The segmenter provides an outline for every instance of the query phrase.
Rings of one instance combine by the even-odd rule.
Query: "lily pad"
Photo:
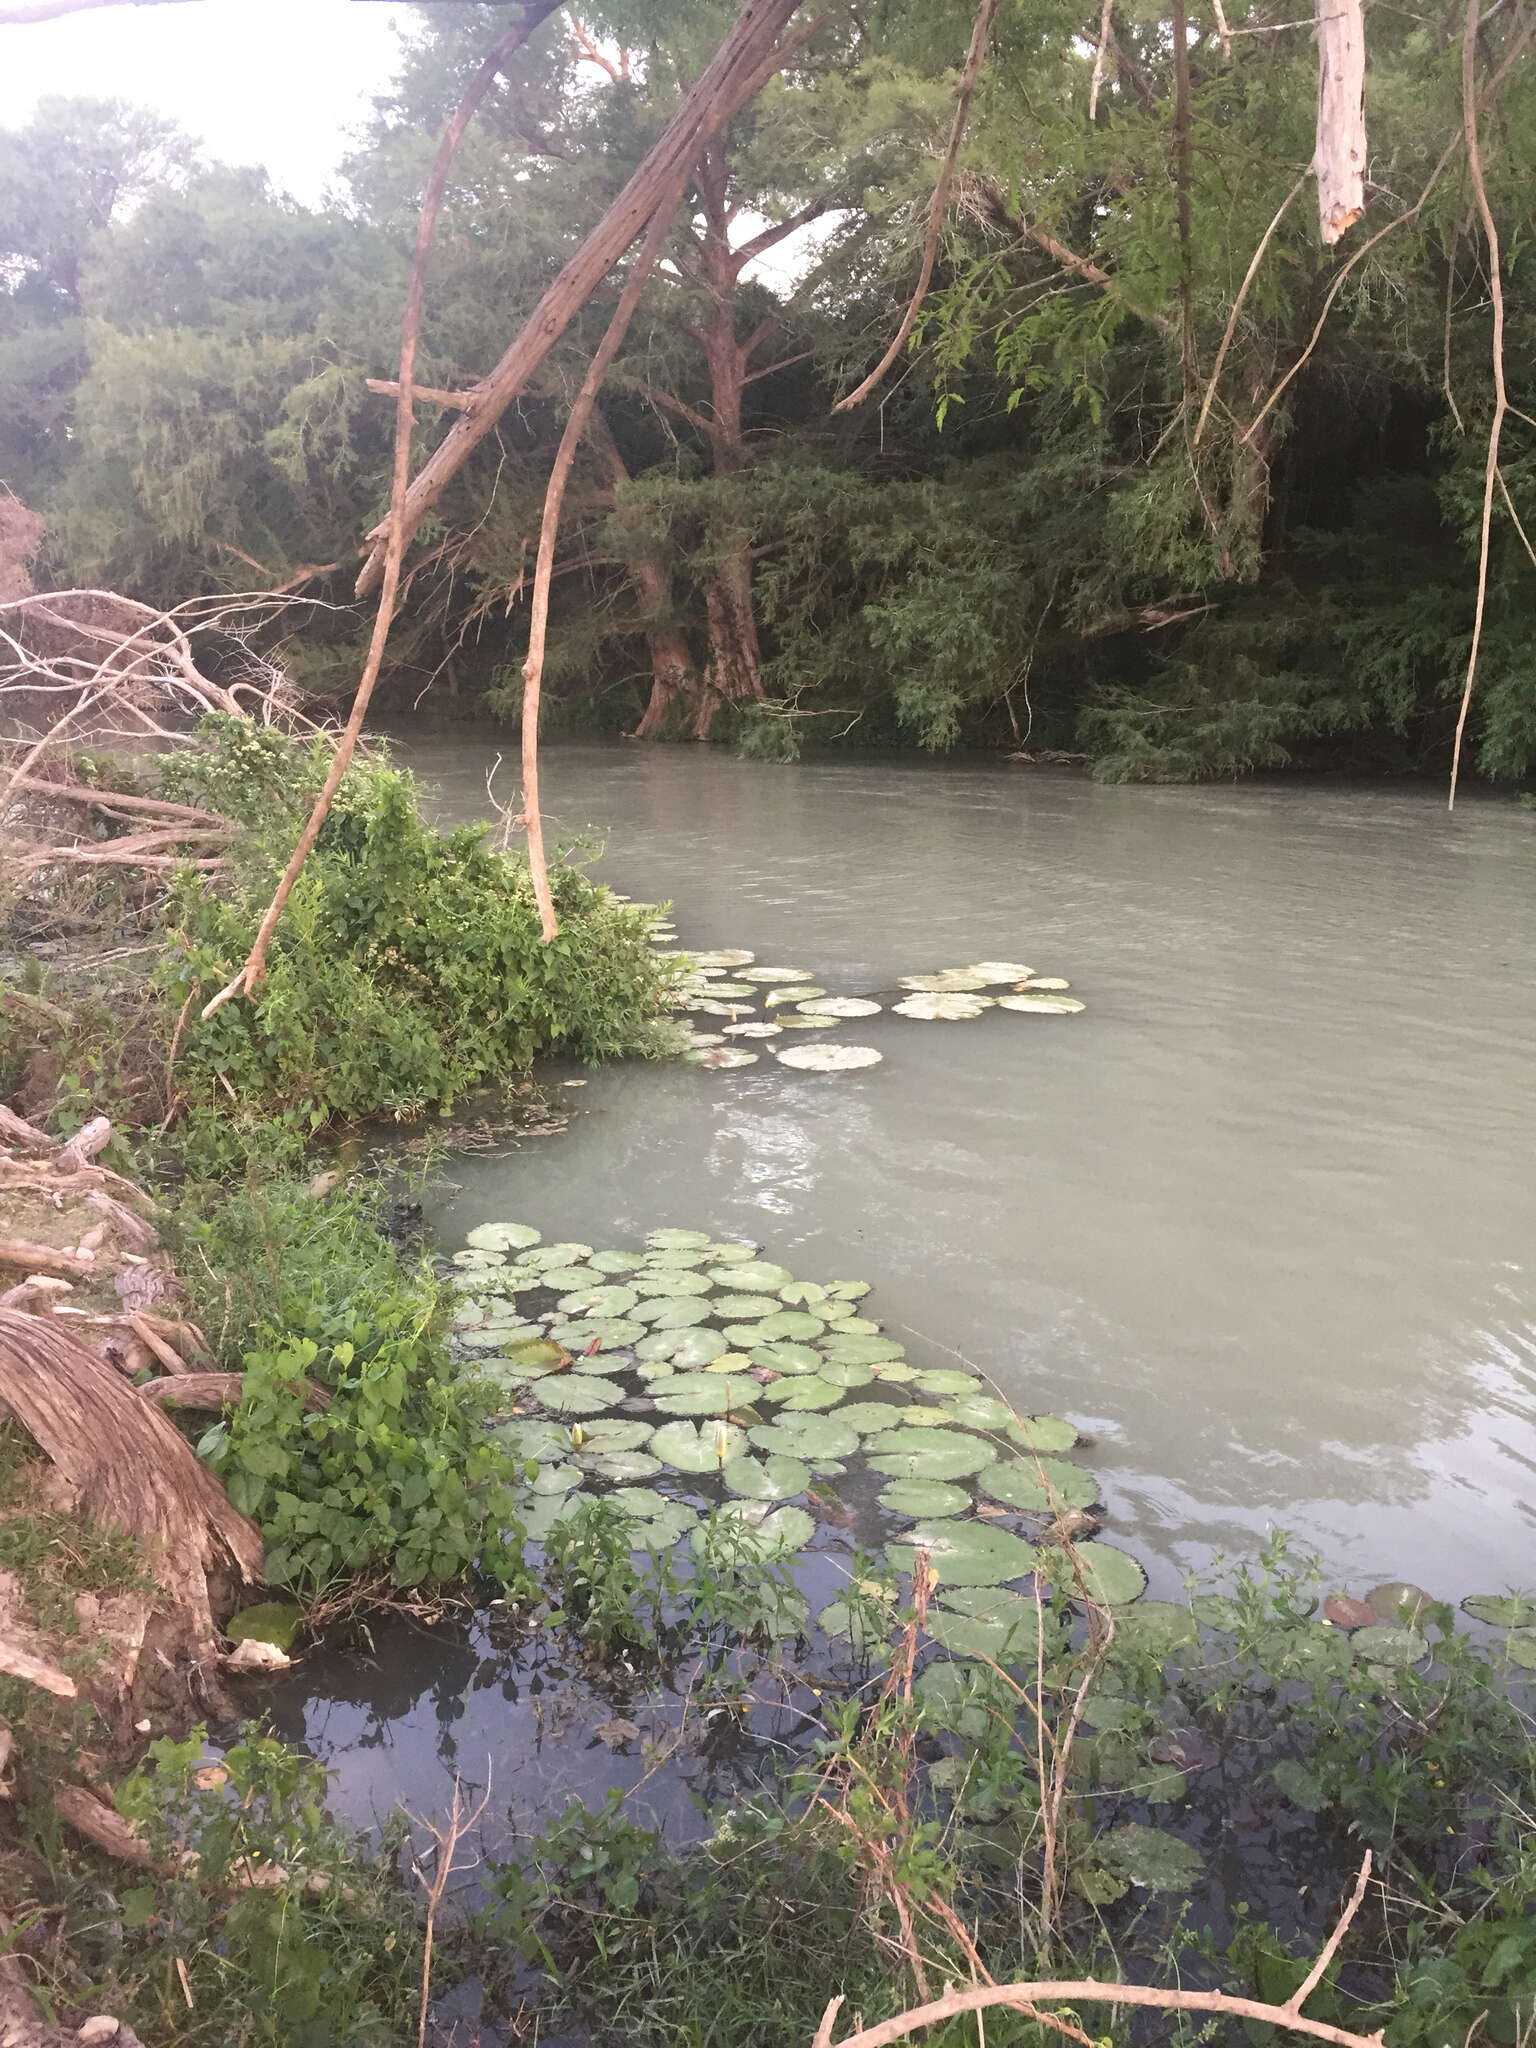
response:
[[[1141,1601],[1115,1617],[1115,1636],[1110,1648],[1111,1659],[1118,1653],[1138,1653],[1161,1661],[1181,1651],[1198,1649],[1199,1629],[1194,1617],[1187,1607],[1164,1601]]]
[[[743,1241],[716,1241],[707,1247],[709,1253],[719,1263],[729,1265],[747,1263],[755,1260],[759,1248],[756,1244]]]
[[[928,1369],[920,1372],[915,1383],[922,1392],[937,1395],[953,1395],[976,1392],[977,1378],[973,1372],[964,1372],[953,1369]]]
[[[252,1640],[268,1643],[285,1652],[290,1649],[304,1622],[304,1610],[295,1603],[276,1600],[257,1603],[240,1610],[231,1617],[222,1632],[233,1642]]]
[[[1116,1606],[1138,1600],[1146,1589],[1146,1573],[1138,1562],[1126,1552],[1111,1544],[1090,1540],[1074,1545],[1074,1553],[1081,1570],[1088,1597],[1098,1604]],[[1075,1593],[1076,1581],[1064,1552],[1052,1552],[1052,1556],[1063,1561],[1057,1567],[1064,1590]]]
[[[970,1496],[965,1489],[942,1482],[930,1480],[894,1481],[879,1494],[879,1504],[890,1512],[911,1517],[947,1516],[961,1514],[970,1504]]]
[[[805,1548],[816,1536],[816,1522],[806,1510],[792,1506],[773,1508],[757,1500],[740,1499],[728,1503],[718,1511],[721,1522],[733,1523],[750,1532],[767,1557],[791,1555]],[[695,1549],[700,1548],[704,1532],[701,1528],[695,1535]]]
[[[987,979],[974,970],[961,968],[943,970],[937,973],[913,975],[899,977],[897,985],[905,989],[933,995],[972,993],[987,986]]]
[[[745,1259],[724,1264],[709,1270],[707,1276],[710,1281],[719,1286],[773,1292],[794,1278],[788,1270],[778,1265],[749,1256]]]
[[[786,1014],[777,1019],[782,1030],[830,1030],[836,1027],[840,1020],[836,1017],[813,1008],[805,1013]]]
[[[853,1334],[849,1335],[833,1330],[822,1340],[820,1348],[829,1359],[874,1365],[905,1358],[904,1347],[896,1340],[884,1337]],[[915,1367],[911,1377],[917,1376]]]
[[[728,1340],[721,1332],[694,1326],[681,1328],[655,1330],[636,1345],[636,1356],[648,1362],[668,1362],[685,1371],[695,1371],[707,1366],[728,1352]]]
[[[812,979],[809,970],[776,966],[754,966],[750,974],[742,978],[756,984],[774,984],[807,983]]]
[[[1526,1671],[1536,1671],[1536,1629],[1518,1629],[1506,1633],[1501,1646],[1508,1660]]]
[[[1008,1427],[1007,1435],[1026,1449],[1039,1452],[1060,1452],[1071,1448],[1077,1442],[1078,1430],[1069,1422],[1054,1416],[1017,1417]]]
[[[1068,1507],[1089,1507],[1100,1497],[1099,1481],[1082,1467],[1049,1456],[1039,1455],[1029,1458],[1005,1460],[989,1467],[982,1483],[987,1493],[994,1499],[1023,1512],[1039,1514],[1058,1514]]]
[[[860,1361],[837,1358],[826,1358],[821,1363],[820,1376],[831,1385],[845,1389],[863,1386],[871,1383],[875,1377],[873,1366]]]
[[[865,1298],[871,1292],[871,1283],[863,1280],[848,1280],[824,1283],[827,1297],[855,1303]]]
[[[815,996],[798,1006],[803,1013],[840,1020],[865,1017],[881,1013],[883,1005],[871,999],[855,997],[828,997],[821,991]]]
[[[611,1454],[638,1449],[647,1442],[653,1432],[651,1425],[644,1422],[609,1418],[573,1425],[569,1433],[570,1448],[575,1454],[598,1453]]]
[[[1029,984],[1030,991],[1060,992],[1068,990],[1071,985],[1069,980],[1059,977],[1042,977],[1032,977]]]
[[[742,1456],[725,1465],[723,1476],[729,1490],[744,1497],[763,1500],[786,1499],[802,1492],[811,1482],[811,1468],[799,1458],[781,1453],[771,1453],[761,1458]]]
[[[605,1274],[622,1275],[634,1272],[644,1264],[643,1255],[617,1249],[595,1251],[587,1262],[596,1270]]]
[[[702,969],[716,969],[727,970],[751,966],[755,958],[754,952],[742,949],[715,949],[701,952],[690,952],[686,956],[695,967]]]
[[[1081,1001],[1073,997],[1046,993],[1036,994],[1026,991],[994,998],[997,1006],[1014,1013],[1062,1015],[1081,1012],[1085,1006]]]
[[[730,1024],[724,1027],[723,1036],[745,1038],[770,1038],[781,1034],[783,1026],[779,1023],[764,1021],[749,1021]]]
[[[572,1464],[561,1464],[543,1465],[530,1483],[530,1490],[535,1497],[546,1497],[562,1495],[577,1489],[582,1483],[582,1473]]]
[[[828,1604],[817,1616],[817,1627],[828,1637],[849,1640],[856,1655],[862,1656],[884,1642],[889,1629],[889,1621],[882,1610],[865,1603],[839,1599]]]
[[[976,1429],[999,1430],[1006,1429],[1013,1419],[1013,1412],[1007,1403],[983,1393],[972,1390],[958,1394],[944,1402],[941,1413],[948,1419],[960,1425]],[[916,1385],[928,1391],[926,1376],[920,1375]]]
[[[795,984],[773,988],[764,999],[766,1008],[792,1002],[799,1008],[813,1007],[819,1000],[827,997],[827,991],[816,986]]]
[[[543,1273],[541,1284],[560,1293],[576,1291],[590,1286],[603,1284],[600,1277],[584,1264],[574,1264],[548,1269]]]
[[[687,1051],[682,1056],[687,1063],[714,1069],[740,1068],[757,1062],[759,1055],[738,1047],[719,1046]],[[720,1006],[710,1006],[718,1010]]]
[[[825,1410],[837,1406],[843,1397],[844,1388],[830,1383],[819,1374],[812,1377],[789,1378],[773,1384],[772,1396],[782,1413]],[[770,1389],[759,1390],[766,1397]]]
[[[607,1497],[631,1519],[630,1548],[658,1552],[669,1551],[698,1524],[698,1513],[685,1503],[670,1499],[645,1485],[618,1487]]]
[[[681,1329],[704,1323],[712,1313],[709,1303],[701,1296],[690,1294],[653,1297],[638,1304],[635,1311],[636,1319],[648,1324],[656,1331]]]
[[[985,986],[1013,983],[1029,979],[1032,971],[1029,967],[1006,961],[986,961],[972,964],[964,971]]]
[[[767,1294],[722,1294],[715,1301],[712,1312],[724,1322],[744,1324],[758,1321],[765,1316],[777,1313],[780,1305],[776,1298]]]
[[[754,1001],[758,992],[749,982],[715,979],[708,984],[708,995],[712,1000]]]
[[[570,1450],[569,1432],[557,1423],[541,1419],[519,1419],[496,1426],[491,1433],[500,1447],[512,1458],[541,1460],[563,1456]]]
[[[814,1412],[792,1411],[775,1423],[754,1425],[748,1433],[752,1444],[761,1449],[815,1463],[852,1456],[859,1447],[859,1436],[838,1417]]]
[[[711,1243],[709,1234],[699,1230],[674,1227],[659,1227],[648,1232],[644,1241],[649,1251],[656,1252],[682,1250],[708,1249]]]
[[[902,1427],[871,1437],[868,1446],[872,1468],[888,1478],[952,1480],[972,1474],[993,1463],[997,1455],[995,1448],[983,1440],[952,1429],[937,1430]]]
[[[775,1048],[775,1055],[781,1064],[798,1070],[823,1073],[846,1072],[873,1066],[883,1061],[883,1055],[875,1048],[842,1044],[825,1043],[814,1045],[794,1045],[780,1050]]]
[[[598,1414],[617,1406],[623,1397],[620,1389],[607,1379],[574,1373],[546,1378],[539,1383],[537,1397],[541,1405],[558,1413],[575,1414]]]
[[[930,1568],[937,1574],[940,1586],[997,1586],[1033,1571],[1036,1560],[1035,1548],[1014,1534],[984,1522],[938,1520],[919,1524],[899,1543],[888,1544],[885,1554],[896,1569],[910,1574],[919,1548],[928,1552]]]
[[[588,1244],[571,1241],[539,1246],[524,1251],[521,1264],[544,1273],[553,1269],[576,1267],[590,1257],[594,1248]]]
[[[532,1226],[514,1222],[492,1222],[477,1227],[466,1234],[465,1242],[470,1248],[497,1251],[522,1250],[539,1244],[543,1232]]]
[[[719,1415],[738,1412],[750,1406],[760,1389],[756,1380],[696,1371],[677,1373],[655,1398],[658,1411],[675,1416]]]
[[[649,1298],[707,1295],[712,1292],[715,1283],[703,1273],[683,1268],[668,1268],[635,1273],[628,1284],[638,1296]]]
[[[972,993],[941,993],[914,993],[893,1006],[893,1014],[921,1021],[969,1021],[981,1016],[987,1007],[992,1006],[992,998]]]
[[[1461,1602],[1462,1610],[1474,1618],[1498,1628],[1529,1628],[1536,1624],[1536,1595],[1516,1592],[1504,1595],[1470,1595]]]
[[[774,1341],[752,1347],[750,1354],[751,1364],[787,1376],[802,1377],[818,1373],[826,1362],[820,1353],[808,1345],[784,1341]]]
[[[572,1352],[583,1353],[595,1338],[604,1349],[620,1348],[633,1343],[645,1334],[645,1324],[638,1320],[619,1318],[589,1318],[580,1321],[554,1324],[549,1333],[552,1341],[563,1345]]]
[[[1402,1581],[1389,1581],[1372,1588],[1365,1596],[1366,1601],[1380,1621],[1389,1625],[1411,1627],[1417,1624],[1426,1610],[1435,1604],[1433,1596],[1417,1585]]]
[[[926,1626],[930,1636],[957,1657],[985,1657],[997,1661],[1035,1661],[1038,1644],[1038,1630],[1032,1607],[1027,1622],[1012,1617],[997,1619],[959,1614],[941,1604],[929,1608]],[[1046,1638],[1047,1656],[1056,1637],[1049,1613],[1046,1617]],[[1004,1594],[1005,1588],[953,1588],[956,1592],[967,1590]]]
[[[821,1318],[804,1310],[782,1308],[770,1313],[759,1325],[763,1341],[789,1340],[805,1343],[822,1335],[827,1326]]]
[[[650,1451],[678,1471],[693,1473],[717,1471],[731,1460],[744,1454],[747,1446],[746,1431],[722,1418],[697,1423],[685,1420],[670,1422],[656,1429],[651,1440]]]
[[[838,1420],[863,1435],[871,1435],[899,1426],[902,1412],[892,1403],[875,1401],[841,1404],[837,1410]]]
[[[567,1354],[559,1343],[543,1337],[535,1337],[512,1343],[506,1347],[504,1355],[515,1366],[527,1368],[556,1366]]]
[[[1019,1704],[1004,1681],[982,1664],[941,1661],[930,1663],[918,1676],[914,1689],[925,1720],[974,1744],[997,1728],[999,1717],[1005,1725],[1012,1725]]]
[[[1429,1647],[1426,1637],[1414,1627],[1380,1625],[1357,1630],[1350,1640],[1350,1646],[1357,1657],[1371,1664],[1396,1668],[1403,1668],[1417,1663],[1427,1656]]]
[[[1124,1882],[1154,1893],[1186,1891],[1199,1881],[1205,1869],[1201,1856],[1182,1839],[1165,1831],[1130,1822],[1098,1838],[1094,1845],[1094,1859]]]

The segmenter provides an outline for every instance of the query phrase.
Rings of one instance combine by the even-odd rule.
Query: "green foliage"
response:
[[[297,1183],[277,1183],[229,1195],[206,1222],[182,1223],[191,1248],[202,1256],[184,1262],[190,1274],[206,1262],[205,1298],[211,1332],[238,1349],[245,1373],[242,1402],[200,1444],[238,1507],[264,1530],[267,1580],[311,1598],[349,1578],[411,1586],[482,1570],[503,1586],[521,1582],[521,1538],[511,1490],[518,1470],[484,1432],[489,1396],[447,1361],[442,1294],[424,1262],[401,1261],[378,1227],[379,1196],[359,1189],[316,1201]],[[185,1198],[183,1218],[204,1206],[194,1192]],[[308,1402],[310,1386],[329,1396],[323,1408]]]
[[[221,1136],[207,1112],[217,1108],[229,1144],[271,1116],[304,1135],[334,1118],[387,1113],[403,1121],[450,1106],[468,1090],[504,1080],[557,1048],[593,1059],[652,1049],[665,978],[647,943],[646,913],[621,905],[571,866],[556,866],[551,878],[561,934],[545,946],[525,862],[493,852],[481,827],[435,836],[421,819],[410,777],[374,763],[350,769],[276,933],[257,1002],[226,1004],[209,1022],[188,1021],[177,1056],[182,1100],[205,1111],[197,1138]],[[208,752],[179,756],[167,772],[168,784],[184,797],[217,807],[246,826],[231,888],[222,892],[189,875],[176,892],[160,975],[169,1018],[224,985],[242,961],[327,764],[323,749],[303,753],[273,731],[216,719]]]

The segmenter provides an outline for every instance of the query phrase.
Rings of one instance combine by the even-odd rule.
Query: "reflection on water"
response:
[[[1408,1575],[1445,1594],[1536,1580],[1536,1177],[1532,1171],[1531,965],[1536,937],[1536,818],[1505,803],[1469,802],[1448,819],[1434,792],[1344,788],[1118,789],[991,764],[743,764],[703,750],[570,746],[547,753],[551,830],[601,842],[600,873],[629,894],[674,900],[681,940],[796,962],[837,993],[888,987],[897,974],[998,956],[1070,976],[1087,1014],[941,1025],[877,1016],[842,1034],[881,1047],[885,1065],[848,1078],[793,1076],[767,1059],[737,1074],[632,1065],[592,1075],[565,1135],[455,1166],[464,1190],[434,1219],[447,1239],[490,1217],[526,1216],[553,1234],[613,1244],[664,1221],[757,1238],[798,1272],[873,1280],[879,1315],[978,1362],[1019,1407],[1066,1412],[1094,1434],[1117,1535],[1165,1576],[1280,1520],[1320,1547],[1341,1579]],[[445,818],[480,816],[494,742],[462,732],[409,744]]]

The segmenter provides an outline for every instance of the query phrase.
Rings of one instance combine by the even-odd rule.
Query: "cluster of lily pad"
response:
[[[967,1365],[922,1366],[866,1312],[867,1282],[801,1280],[748,1245],[689,1229],[654,1229],[639,1250],[544,1242],[534,1226],[510,1221],[478,1227],[455,1258],[455,1349],[503,1398],[494,1434],[517,1456],[538,1465],[521,1511],[530,1538],[541,1541],[582,1495],[605,1495],[631,1522],[633,1548],[661,1550],[695,1539],[710,1513],[735,1519],[767,1560],[847,1544],[843,1532],[855,1522],[898,1572],[910,1572],[919,1546],[939,1578],[929,1632],[959,1653],[995,1652],[1017,1632],[1026,1609],[1033,1638],[1036,1603],[1014,1589],[1037,1572],[1060,1576],[1064,1519],[1098,1501],[1099,1483],[1066,1454],[1078,1440],[1073,1424],[1055,1416],[1020,1416]],[[1129,1553],[1099,1540],[1076,1541],[1067,1584],[1115,1606],[1141,1597],[1146,1575]],[[835,1601],[819,1617],[827,1634],[850,1633],[850,1603]]]
[[[691,1063],[716,1068],[742,1068],[759,1060],[753,1045],[762,1041],[781,1065],[809,1072],[848,1072],[880,1063],[884,1055],[872,1046],[830,1041],[826,1035],[850,1021],[889,1014],[923,1022],[969,1022],[993,1008],[1024,1015],[1061,1015],[1081,1012],[1084,1006],[1061,977],[1036,975],[1031,967],[1014,961],[986,961],[898,978],[896,993],[835,995],[816,982],[810,969],[781,965],[759,965],[751,950],[733,948],[687,953],[672,950],[673,927],[659,921],[652,926],[653,943],[678,962],[681,974],[670,1005],[690,1022],[683,1057]],[[789,1033],[818,1034],[809,1042],[777,1043]]]

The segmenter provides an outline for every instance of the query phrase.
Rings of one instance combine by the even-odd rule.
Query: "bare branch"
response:
[[[1090,126],[1095,125],[1098,99],[1104,73],[1107,53],[1112,31],[1111,20],[1113,0],[1103,0],[1098,36],[1091,79],[1087,118]]]
[[[1204,397],[1193,439],[1194,445],[1198,445],[1204,430],[1227,354],[1231,344],[1240,312],[1269,245],[1284,215],[1305,184],[1306,173],[1302,174],[1282,202],[1257,246],[1231,310]]]

